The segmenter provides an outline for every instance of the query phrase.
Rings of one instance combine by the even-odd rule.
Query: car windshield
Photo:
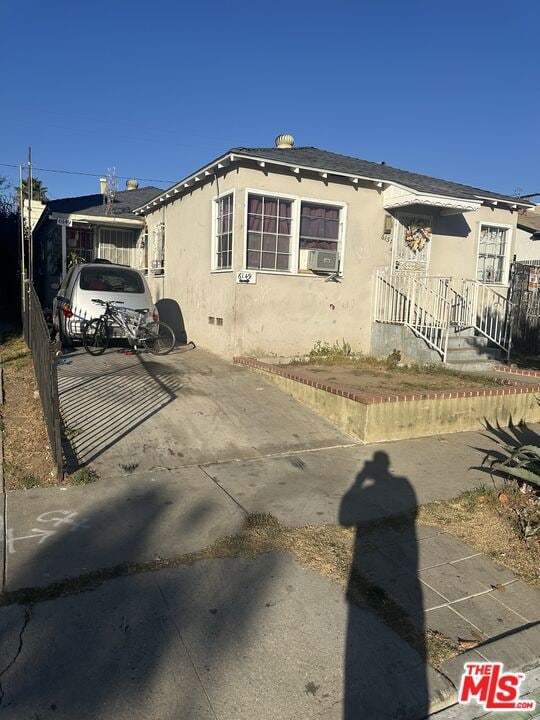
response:
[[[81,270],[80,281],[80,286],[81,290],[99,291],[111,293],[126,293],[143,294],[145,291],[142,278],[138,272],[126,268],[108,267],[98,266],[100,267],[86,267]]]

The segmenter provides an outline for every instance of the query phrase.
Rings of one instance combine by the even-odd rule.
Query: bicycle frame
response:
[[[131,345],[135,345],[139,337],[139,330],[143,324],[144,314],[136,310],[128,308],[121,308],[112,304],[107,303],[105,311],[101,317],[109,326],[111,320],[115,320],[125,333],[128,340]]]

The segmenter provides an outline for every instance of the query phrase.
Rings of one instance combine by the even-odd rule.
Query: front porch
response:
[[[506,296],[506,289],[489,285],[473,279],[452,277],[426,276],[414,271],[384,271],[377,272],[375,283],[372,347],[374,354],[383,355],[390,344],[402,354],[403,360],[424,363],[440,362],[461,370],[486,370],[495,362],[508,359],[511,347],[511,304]]]

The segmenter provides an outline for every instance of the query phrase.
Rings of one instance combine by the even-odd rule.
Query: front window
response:
[[[233,193],[216,200],[215,231],[215,269],[219,270],[232,268],[233,228],[233,219],[234,198]]]
[[[291,251],[292,211],[293,201],[291,200],[267,196],[249,195],[248,200],[247,229],[247,269],[291,271]]]
[[[90,262],[95,258],[94,247],[94,232],[92,228],[82,227],[66,227],[66,239],[67,259],[68,267],[85,262]]]
[[[132,230],[112,229],[107,229],[103,228],[101,231],[99,249],[99,257],[108,260],[113,263],[132,266],[136,266],[136,245],[135,234]]]
[[[484,283],[501,283],[505,282],[505,272],[508,244],[509,228],[490,225],[481,225],[480,230],[478,260],[477,279]]]

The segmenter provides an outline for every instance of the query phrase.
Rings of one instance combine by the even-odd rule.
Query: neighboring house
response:
[[[279,136],[273,148],[233,148],[135,210],[147,223],[149,233],[160,232],[165,234],[165,273],[149,280],[154,293],[178,301],[190,339],[220,355],[293,356],[308,352],[318,340],[330,343],[347,341],[356,352],[387,354],[395,347],[418,360],[449,360],[448,344],[449,328],[481,335],[506,350],[507,336],[503,334],[507,285],[519,210],[531,204],[507,196],[309,147],[294,148],[291,136]],[[411,349],[411,340],[419,339],[420,347]]]
[[[64,275],[71,264],[100,258],[146,270],[150,264],[155,273],[163,273],[162,250],[155,241],[149,249],[144,218],[134,215],[133,210],[159,193],[159,188],[153,187],[139,188],[136,180],[127,181],[128,190],[116,192],[112,199],[107,195],[105,183],[102,179],[99,194],[52,200],[46,203],[42,209],[41,216],[34,231],[34,280],[44,307],[49,308]]]
[[[516,241],[514,249],[514,253],[517,261],[526,261],[537,260],[540,266],[540,213],[537,205],[536,207],[524,209],[519,212],[517,222]]]

